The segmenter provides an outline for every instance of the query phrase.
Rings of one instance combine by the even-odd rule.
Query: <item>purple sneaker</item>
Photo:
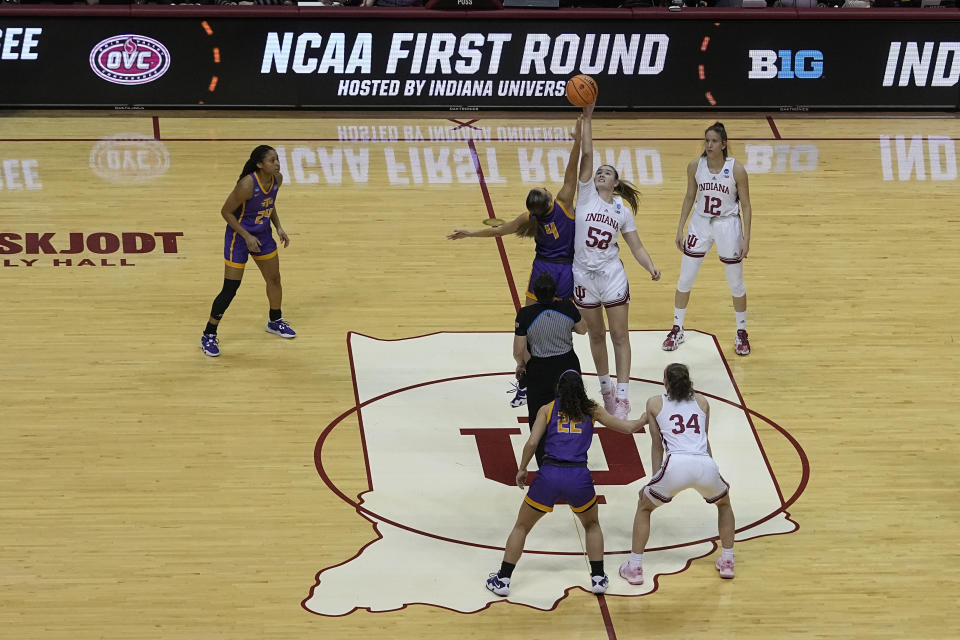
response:
[[[266,325],[266,332],[272,333],[280,336],[284,338],[292,338],[296,337],[296,333],[283,318],[281,318],[275,321],[269,321]]]
[[[218,339],[216,334],[209,334],[203,333],[201,339],[201,349],[206,356],[216,357],[220,355],[220,350],[218,346]]]

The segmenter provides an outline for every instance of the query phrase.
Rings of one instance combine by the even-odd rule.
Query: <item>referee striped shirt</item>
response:
[[[578,310],[568,299],[544,304],[539,303],[522,308],[517,315],[515,325],[515,335],[526,336],[528,349],[532,357],[543,358],[562,355],[573,350],[572,332],[574,324],[582,319]]]

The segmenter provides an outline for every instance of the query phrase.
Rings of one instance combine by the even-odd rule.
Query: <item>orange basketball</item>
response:
[[[580,107],[588,105],[595,102],[598,94],[598,87],[596,82],[591,76],[580,74],[569,79],[566,86],[566,95],[570,104]]]

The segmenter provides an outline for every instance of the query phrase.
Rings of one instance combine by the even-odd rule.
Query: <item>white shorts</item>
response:
[[[716,241],[719,256],[721,261],[728,264],[741,263],[740,250],[742,235],[742,229],[740,217],[735,215],[729,216],[707,218],[697,214],[693,214],[689,223],[683,253],[691,258],[703,258]]]
[[[696,489],[708,503],[714,503],[727,495],[730,486],[721,476],[716,462],[709,455],[681,454],[668,454],[659,470],[643,490],[651,501],[658,506],[670,502],[677,493],[688,488]]]
[[[581,308],[597,308],[601,306],[608,308],[625,304],[630,301],[629,285],[622,261],[617,259],[610,261],[597,270],[589,270],[574,263],[573,268],[574,292],[574,303]]]

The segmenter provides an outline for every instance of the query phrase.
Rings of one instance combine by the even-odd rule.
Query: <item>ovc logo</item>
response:
[[[158,41],[145,36],[130,34],[126,34],[105,39],[94,46],[90,53],[89,62],[92,70],[100,77],[112,83],[124,85],[136,85],[150,82],[162,76],[170,66],[171,57],[166,47]]]
[[[748,52],[751,63],[748,79],[813,79],[823,77],[823,51],[812,49],[806,49],[795,51],[784,49],[777,51],[765,49],[753,49]]]

